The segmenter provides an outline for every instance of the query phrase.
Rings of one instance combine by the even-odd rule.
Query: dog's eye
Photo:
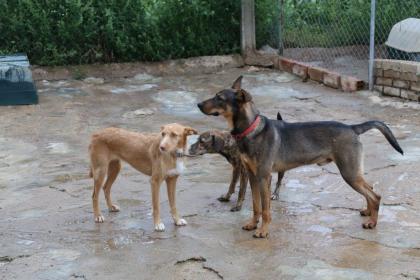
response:
[[[162,137],[165,137],[167,135],[165,134],[167,133],[163,132],[161,133]]]
[[[175,137],[177,137],[177,134],[173,133],[171,133],[170,136],[174,138]]]

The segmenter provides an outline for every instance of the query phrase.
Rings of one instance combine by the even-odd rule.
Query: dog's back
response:
[[[122,160],[128,163],[143,173],[150,176],[152,162],[153,152],[159,144],[159,134],[155,133],[142,134],[118,128],[106,128],[92,135],[91,142],[89,146],[89,150],[91,161],[91,172],[95,173],[95,169],[100,168],[106,168],[111,161],[117,161]]]

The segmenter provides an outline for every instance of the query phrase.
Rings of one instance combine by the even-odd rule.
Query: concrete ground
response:
[[[37,107],[0,107],[0,279],[391,279],[420,279],[420,187],[418,182],[420,163],[420,105],[395,99],[378,97],[366,92],[356,93],[343,93],[312,82],[303,83],[289,74],[250,67],[227,69],[209,74],[183,74],[159,77],[140,73],[134,78],[80,81],[76,80],[42,81],[38,83],[40,103]],[[221,203],[215,199],[226,191],[230,179],[231,167],[220,155],[209,155],[188,159],[186,174],[178,180],[177,197],[178,208],[189,224],[185,227],[175,228],[170,217],[165,187],[161,193],[161,215],[167,231],[159,233],[153,231],[151,215],[151,196],[148,178],[125,164],[112,190],[114,201],[122,208],[120,213],[107,213],[102,194],[101,204],[106,220],[103,224],[94,224],[91,203],[92,181],[88,176],[89,164],[87,154],[89,137],[95,130],[112,125],[138,131],[158,131],[162,124],[176,122],[190,125],[202,131],[209,129],[226,129],[227,125],[221,118],[205,116],[196,109],[196,103],[229,86],[239,74],[244,74],[244,87],[252,93],[256,104],[263,114],[274,118],[278,110],[286,121],[336,120],[351,124],[373,119],[382,120],[390,125],[405,153],[404,157],[398,154],[378,131],[371,130],[360,137],[364,145],[366,179],[382,197],[378,227],[373,230],[363,230],[361,224],[364,219],[357,211],[366,205],[364,199],[342,180],[333,164],[322,167],[306,166],[287,172],[280,193],[280,200],[272,202],[273,219],[269,239],[253,239],[252,232],[242,231],[241,226],[252,214],[249,189],[242,211],[233,213],[229,211],[236,201],[236,193],[231,202]]]

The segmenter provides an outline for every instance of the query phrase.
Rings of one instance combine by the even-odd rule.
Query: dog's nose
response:
[[[202,103],[198,103],[197,105],[200,110],[204,109],[203,108],[203,103],[201,102]]]
[[[161,146],[159,147],[162,152],[166,151],[165,150],[165,147]]]

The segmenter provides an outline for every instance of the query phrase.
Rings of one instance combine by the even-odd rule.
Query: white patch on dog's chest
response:
[[[171,177],[172,176],[178,176],[183,174],[185,169],[185,167],[184,162],[182,158],[177,158],[176,163],[176,168],[168,170],[167,175],[167,176]]]

